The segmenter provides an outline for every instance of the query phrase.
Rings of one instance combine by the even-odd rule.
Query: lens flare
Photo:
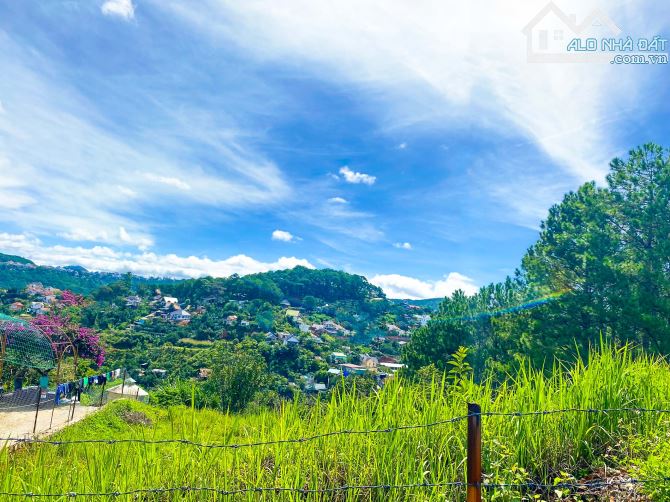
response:
[[[572,290],[567,288],[539,297],[532,299],[520,304],[491,311],[484,311],[472,315],[447,318],[447,320],[460,321],[470,321],[499,316],[535,308],[539,306],[547,304],[560,298]]]

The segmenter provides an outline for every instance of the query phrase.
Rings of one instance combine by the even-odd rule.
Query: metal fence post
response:
[[[122,387],[121,392],[121,397],[123,397],[124,393],[125,386],[125,382],[127,378],[127,370],[128,369],[124,368],[123,375]]]
[[[103,405],[103,401],[106,384],[106,381],[105,381],[102,386],[101,396],[100,401],[100,405],[98,406],[102,407]]]
[[[33,434],[35,434],[36,430],[37,423],[40,405],[42,389],[38,384],[37,389],[38,393],[37,398],[36,409],[34,421]]]
[[[481,408],[478,404],[468,403],[468,426],[467,449],[467,502],[481,502],[481,483],[482,479],[481,460]]]

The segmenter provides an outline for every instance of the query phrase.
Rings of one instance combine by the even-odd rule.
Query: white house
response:
[[[29,308],[29,311],[34,314],[43,314],[47,312],[47,310],[43,302],[31,302],[31,304]]]
[[[138,295],[134,295],[132,296],[126,297],[126,307],[135,308],[137,308],[141,303],[141,299]]]
[[[172,305],[178,307],[179,305],[178,299],[174,297],[170,297],[165,296],[163,299],[164,304],[164,308],[168,308]]]
[[[191,317],[191,314],[185,310],[181,309],[178,309],[173,311],[168,314],[168,320],[175,322],[190,321]]]

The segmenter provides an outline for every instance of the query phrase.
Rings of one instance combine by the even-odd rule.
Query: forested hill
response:
[[[147,278],[116,273],[98,272],[91,272],[79,266],[61,267],[39,266],[22,257],[0,254],[0,288],[11,289],[24,289],[29,283],[37,282],[60,289],[67,289],[77,293],[88,294],[98,289],[129,277],[135,285],[158,287],[165,293],[195,302],[201,302],[210,298],[221,298],[225,292],[228,297],[247,300],[260,299],[276,304],[285,299],[301,302],[306,298],[314,297],[327,302],[346,300],[363,301],[375,298],[386,298],[381,289],[369,283],[365,277],[329,269],[310,269],[303,267],[243,276],[234,275],[227,278],[205,278],[182,280],[159,278]]]
[[[12,263],[28,265],[35,265],[32,261],[25,258],[19,256],[0,253],[0,263]]]
[[[305,298],[313,297],[329,302],[345,300],[363,301],[375,298],[386,298],[380,288],[369,283],[365,277],[331,269],[312,269],[299,266],[292,269],[261,273],[243,276],[234,275],[227,278],[204,278],[180,281],[173,284],[161,286],[162,291],[194,302],[223,296],[224,292],[229,296],[247,300],[260,299],[276,304],[285,299],[294,302],[302,303]]]
[[[81,294],[87,294],[103,286],[116,282],[123,278],[124,274],[104,272],[91,272],[82,267],[76,266],[61,267],[43,266],[36,265],[32,261],[22,257],[4,254],[0,253],[0,288],[9,289],[24,289],[29,283],[39,282],[46,286],[69,290]],[[169,279],[146,278],[133,276],[133,283],[157,283],[174,282]]]

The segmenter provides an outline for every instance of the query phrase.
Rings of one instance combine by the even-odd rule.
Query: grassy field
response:
[[[78,445],[32,445],[14,453],[0,452],[0,492],[62,493],[67,492],[111,492],[147,488],[191,486],[232,490],[250,487],[324,488],[357,485],[439,483],[464,480],[466,432],[465,420],[436,426],[385,433],[336,435],[311,441],[229,449],[210,449],[184,444],[153,445],[137,443]],[[479,402],[484,412],[507,412],[580,408],[670,408],[670,367],[663,361],[644,356],[635,358],[628,349],[607,349],[591,355],[588,361],[567,369],[556,369],[550,377],[531,370],[523,371],[495,390],[490,384],[476,385],[469,381],[455,388],[437,382],[421,386],[396,379],[373,397],[357,398],[351,392],[311,406],[289,402],[280,409],[228,416],[214,411],[199,411],[182,407],[165,410],[122,400],[54,436],[59,439],[141,438],[146,439],[180,438],[203,443],[246,443],[305,437],[343,429],[364,430],[435,422],[467,414],[466,402]],[[552,482],[557,478],[574,481],[605,466],[622,468],[635,477],[670,476],[670,414],[631,412],[571,413],[524,417],[483,417],[483,452],[486,480],[493,483]],[[325,494],[299,494],[284,492],[249,493],[231,496],[208,492],[182,492],[112,497],[101,500],[193,501],[198,500],[391,500],[464,500],[464,489],[422,487],[403,490],[355,489]],[[533,495],[509,488],[486,492],[487,500],[518,500]],[[670,492],[661,484],[644,488],[657,500],[668,500]]]

